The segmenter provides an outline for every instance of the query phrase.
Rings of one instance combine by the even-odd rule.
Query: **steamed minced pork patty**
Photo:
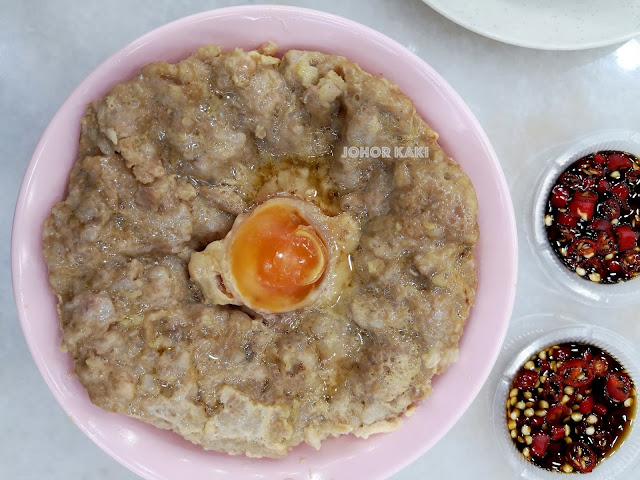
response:
[[[234,50],[223,54],[218,46],[205,46],[179,64],[153,63],[88,106],[82,125],[78,161],[71,173],[67,198],[55,206],[44,227],[44,251],[53,292],[58,296],[63,348],[72,354],[76,373],[94,404],[174,431],[205,448],[255,457],[280,457],[303,441],[317,448],[324,438],[350,433],[360,437],[397,428],[405,415],[430,393],[430,379],[456,359],[458,341],[473,301],[477,284],[474,248],[478,237],[476,197],[469,179],[436,143],[437,136],[416,113],[411,100],[385,79],[375,78],[341,56],[291,50],[277,59],[275,45],[269,42],[256,51]],[[329,236],[322,254],[347,257],[339,282],[323,284],[322,301],[306,300],[284,313],[251,310],[240,301],[223,305],[208,299],[188,271],[190,258],[213,242],[225,239],[237,218],[276,196],[303,200],[327,218],[339,217],[350,226],[341,234],[349,249],[339,249]],[[389,147],[390,156],[345,155],[345,147]],[[428,147],[428,155],[402,159],[394,147]]]

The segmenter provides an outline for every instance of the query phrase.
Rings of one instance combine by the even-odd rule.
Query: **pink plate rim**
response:
[[[257,5],[217,9],[182,18],[145,34],[104,61],[71,93],[48,125],[33,154],[20,189],[14,217],[11,252],[11,265],[15,300],[23,332],[36,365],[58,402],[80,429],[113,458],[142,477],[155,480],[175,479],[190,476],[224,479],[250,479],[279,478],[301,479],[386,478],[424,454],[453,426],[475,398],[492,369],[503,342],[514,303],[517,274],[517,238],[514,213],[507,183],[493,148],[477,120],[459,96],[437,72],[402,45],[376,31],[352,21],[323,12],[288,6]],[[476,300],[462,337],[458,361],[433,381],[433,392],[399,430],[364,440],[349,436],[326,440],[319,452],[302,445],[281,460],[253,459],[205,451],[173,434],[121,415],[105,412],[91,404],[85,391],[72,373],[72,360],[58,349],[60,340],[55,297],[49,292],[46,266],[41,254],[41,225],[54,203],[62,198],[71,166],[75,160],[80,119],[89,100],[104,95],[114,84],[132,77],[143,65],[154,60],[176,61],[203,43],[218,43],[227,48],[232,46],[253,47],[269,39],[275,40],[285,50],[292,48],[313,49],[344,55],[375,75],[382,75],[395,83],[414,100],[417,110],[440,135],[440,143],[448,154],[457,160],[472,180],[478,196],[480,239],[477,249],[479,283]]]

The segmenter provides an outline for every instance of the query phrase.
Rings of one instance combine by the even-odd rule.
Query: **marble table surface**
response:
[[[419,0],[310,0],[280,2],[328,11],[361,22],[397,40],[426,60],[458,91],[484,127],[498,154],[512,191],[520,237],[519,281],[512,323],[531,313],[545,312],[561,314],[610,328],[640,345],[640,323],[635,307],[603,309],[589,307],[548,284],[523,233],[534,180],[551,156],[574,139],[594,131],[612,128],[640,129],[640,38],[613,46],[583,51],[538,51],[506,45],[468,31],[439,15]],[[182,16],[209,9],[250,2],[215,0],[145,0],[137,1],[7,0],[0,2],[0,200],[5,207],[0,210],[0,422],[0,479],[131,479],[138,478],[109,457],[78,430],[55,401],[33,363],[20,330],[12,293],[9,256],[12,215],[20,183],[31,153],[47,123],[74,86],[110,54],[147,31]],[[484,478],[511,479],[515,476],[502,459],[491,434],[489,416],[490,385],[485,385],[477,400],[445,437],[423,456],[391,478],[398,480],[425,478],[452,479]],[[624,478],[640,478],[640,466],[635,466]]]

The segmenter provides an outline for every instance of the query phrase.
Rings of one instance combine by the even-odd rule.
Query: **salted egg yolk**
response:
[[[238,291],[250,305],[276,313],[295,309],[319,283],[327,267],[327,249],[317,232],[302,216],[296,208],[281,200],[258,207],[242,224],[234,236],[229,252],[230,268]]]

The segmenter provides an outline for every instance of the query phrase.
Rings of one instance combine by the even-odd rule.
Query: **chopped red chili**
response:
[[[581,158],[568,167],[558,178],[548,197],[545,222],[550,243],[556,254],[567,267],[584,278],[593,282],[610,284],[629,280],[640,275],[640,159],[630,154],[618,151],[601,151]]]
[[[546,348],[530,358],[517,373],[513,380],[507,401],[506,419],[510,435],[521,454],[534,464],[548,470],[560,472],[590,472],[605,457],[622,443],[629,430],[635,411],[636,392],[632,380],[618,361],[606,352],[593,345],[567,343]]]

